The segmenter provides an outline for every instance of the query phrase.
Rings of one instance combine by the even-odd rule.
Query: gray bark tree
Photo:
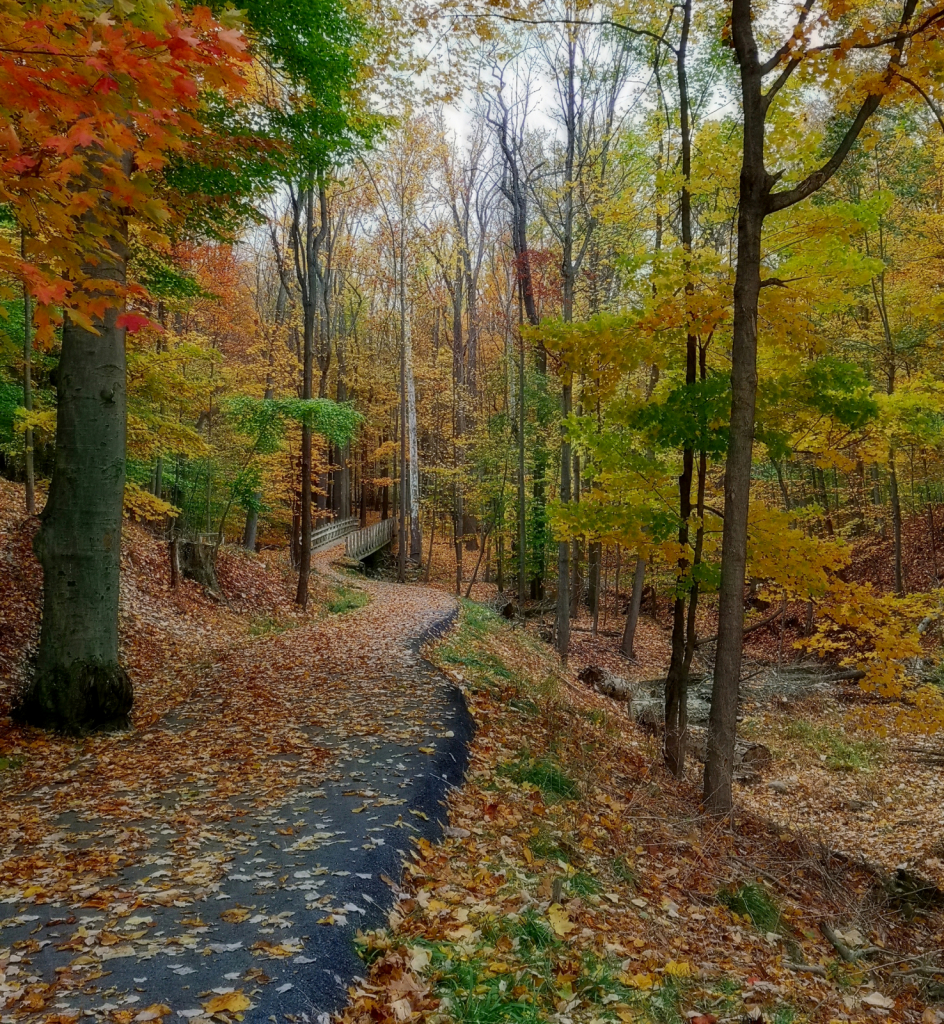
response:
[[[125,329],[117,325],[122,309],[115,303],[100,317],[92,317],[92,331],[65,317],[58,377],[56,445],[51,486],[33,547],[43,568],[43,613],[36,670],[14,713],[21,722],[74,734],[128,726],[133,699],[132,682],[120,662],[118,629],[119,579],[125,471],[126,407]],[[127,220],[118,210],[109,209],[85,215],[87,227],[102,239],[96,260],[83,267],[84,288],[90,297],[111,301],[125,282],[127,257]],[[130,172],[131,155],[124,156],[125,174]],[[90,173],[101,173],[100,163]]]

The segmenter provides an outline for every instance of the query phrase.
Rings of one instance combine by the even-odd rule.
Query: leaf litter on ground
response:
[[[629,1022],[714,1024],[718,1021],[861,1021],[883,1016],[929,1022],[944,998],[940,909],[909,916],[882,897],[873,871],[803,831],[802,820],[779,823],[744,807],[733,824],[700,818],[697,769],[678,782],[662,771],[657,746],[616,703],[577,684],[543,642],[479,606],[466,602],[459,630],[436,643],[428,654],[464,691],[478,725],[466,785],[449,796],[450,826],[440,847],[419,841],[387,928],[361,936],[362,954],[371,967],[367,980],[354,988],[341,1024],[454,1021],[471,1024],[550,1021],[560,1024]],[[845,961],[825,934],[831,923],[881,956]],[[528,772],[536,763],[554,771]]]
[[[456,606],[445,593],[355,578],[332,567],[337,550],[315,555],[310,611],[300,614],[292,604],[293,576],[272,552],[257,556],[224,546],[217,571],[226,602],[215,600],[189,580],[171,590],[165,544],[143,528],[127,522],[122,554],[121,651],[137,690],[131,731],[76,739],[49,735],[0,719],[0,751],[8,767],[0,773],[0,987],[6,1019],[77,1018],[83,1011],[122,1024],[181,1012],[190,1019],[241,1014],[268,984],[287,992],[318,955],[317,932],[306,942],[297,922],[309,918],[352,929],[367,907],[357,895],[366,871],[353,878],[351,864],[388,845],[404,848],[418,818],[405,812],[420,779],[434,761],[418,748],[434,750],[455,728],[441,679],[423,668],[408,642]],[[38,637],[40,572],[29,545],[37,520],[22,517],[22,489],[0,480],[0,667],[7,713]]]

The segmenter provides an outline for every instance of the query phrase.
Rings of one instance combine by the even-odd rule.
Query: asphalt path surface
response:
[[[348,985],[364,971],[353,941],[356,931],[382,925],[395,898],[393,888],[415,838],[438,839],[447,823],[445,796],[463,780],[473,725],[461,693],[418,653],[425,640],[448,629],[456,614],[455,601],[438,591],[365,580],[372,602],[329,623],[302,628],[263,647],[266,672],[277,668],[280,650],[311,650],[332,690],[335,712],[301,724],[323,755],[320,772],[278,804],[261,806],[247,778],[244,794],[232,797],[233,815],[213,830],[175,828],[154,817],[147,854],[122,865],[113,886],[136,896],[101,908],[60,900],[49,903],[18,901],[0,907],[0,947],[7,951],[6,972],[47,986],[60,971],[87,981],[58,992],[36,1020],[54,1013],[100,1019],[148,1020],[148,1008],[160,1003],[171,1008],[166,1020],[208,1020],[213,999],[233,993],[249,1001],[244,1021],[325,1021],[346,1002]],[[96,842],[102,822],[64,813],[56,839],[77,851]],[[180,821],[201,799],[200,787],[168,786],[165,799]],[[216,868],[196,877],[183,874],[176,865],[182,846]],[[187,707],[163,723],[170,730],[187,728]],[[318,569],[330,573],[334,550],[316,556]],[[23,1019],[24,1005],[1,1019]]]

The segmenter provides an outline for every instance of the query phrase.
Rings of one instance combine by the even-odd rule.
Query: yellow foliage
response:
[[[124,510],[125,514],[144,521],[159,522],[166,517],[175,518],[181,511],[173,505],[157,497],[133,482],[126,482],[124,496]]]
[[[55,437],[56,429],[56,409],[35,409],[28,411],[23,408],[17,408],[14,419],[14,429],[20,433],[24,433],[28,429],[32,429],[36,440],[50,440]]]
[[[918,627],[921,621],[936,612],[944,598],[944,590],[899,597],[893,594],[877,594],[871,586],[834,580],[818,609],[821,614],[816,632],[802,645],[818,654],[840,654],[844,665],[857,667],[865,671],[862,687],[883,697],[902,701],[905,706],[899,715],[899,725],[904,731],[930,733],[944,729],[944,696],[935,688],[921,684],[907,671],[922,655],[922,642]]]
[[[750,512],[748,554],[750,574],[766,581],[770,590],[781,597],[808,600],[821,598],[829,592],[836,575],[848,562],[848,554],[842,542],[814,537],[795,526],[795,516],[768,506],[760,502],[754,502]]]

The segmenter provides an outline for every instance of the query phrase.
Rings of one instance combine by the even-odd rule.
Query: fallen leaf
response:
[[[246,920],[250,915],[250,911],[244,908],[232,908],[221,913],[220,918],[229,923],[240,923]]]
[[[395,1000],[391,1004],[391,1008],[397,1021],[404,1021],[409,1020],[412,1015],[412,1006],[409,1000],[405,998]]]
[[[233,992],[222,994],[215,997],[202,1005],[207,1013],[212,1014],[223,1012],[238,1013],[250,1008],[251,1002],[240,989]]]
[[[555,933],[561,937],[565,937],[577,927],[571,922],[566,911],[560,905],[555,903],[550,906],[548,910],[548,919]]]
[[[133,957],[136,955],[134,947],[130,944],[124,944],[104,948],[97,952],[101,960],[104,961],[115,959]]]
[[[156,1003],[142,1010],[132,1019],[139,1024],[159,1019],[171,1012],[170,1007],[165,1004],[158,1004]]]
[[[410,966],[413,971],[418,973],[424,971],[429,965],[431,961],[431,956],[428,950],[418,947],[411,950]]]

